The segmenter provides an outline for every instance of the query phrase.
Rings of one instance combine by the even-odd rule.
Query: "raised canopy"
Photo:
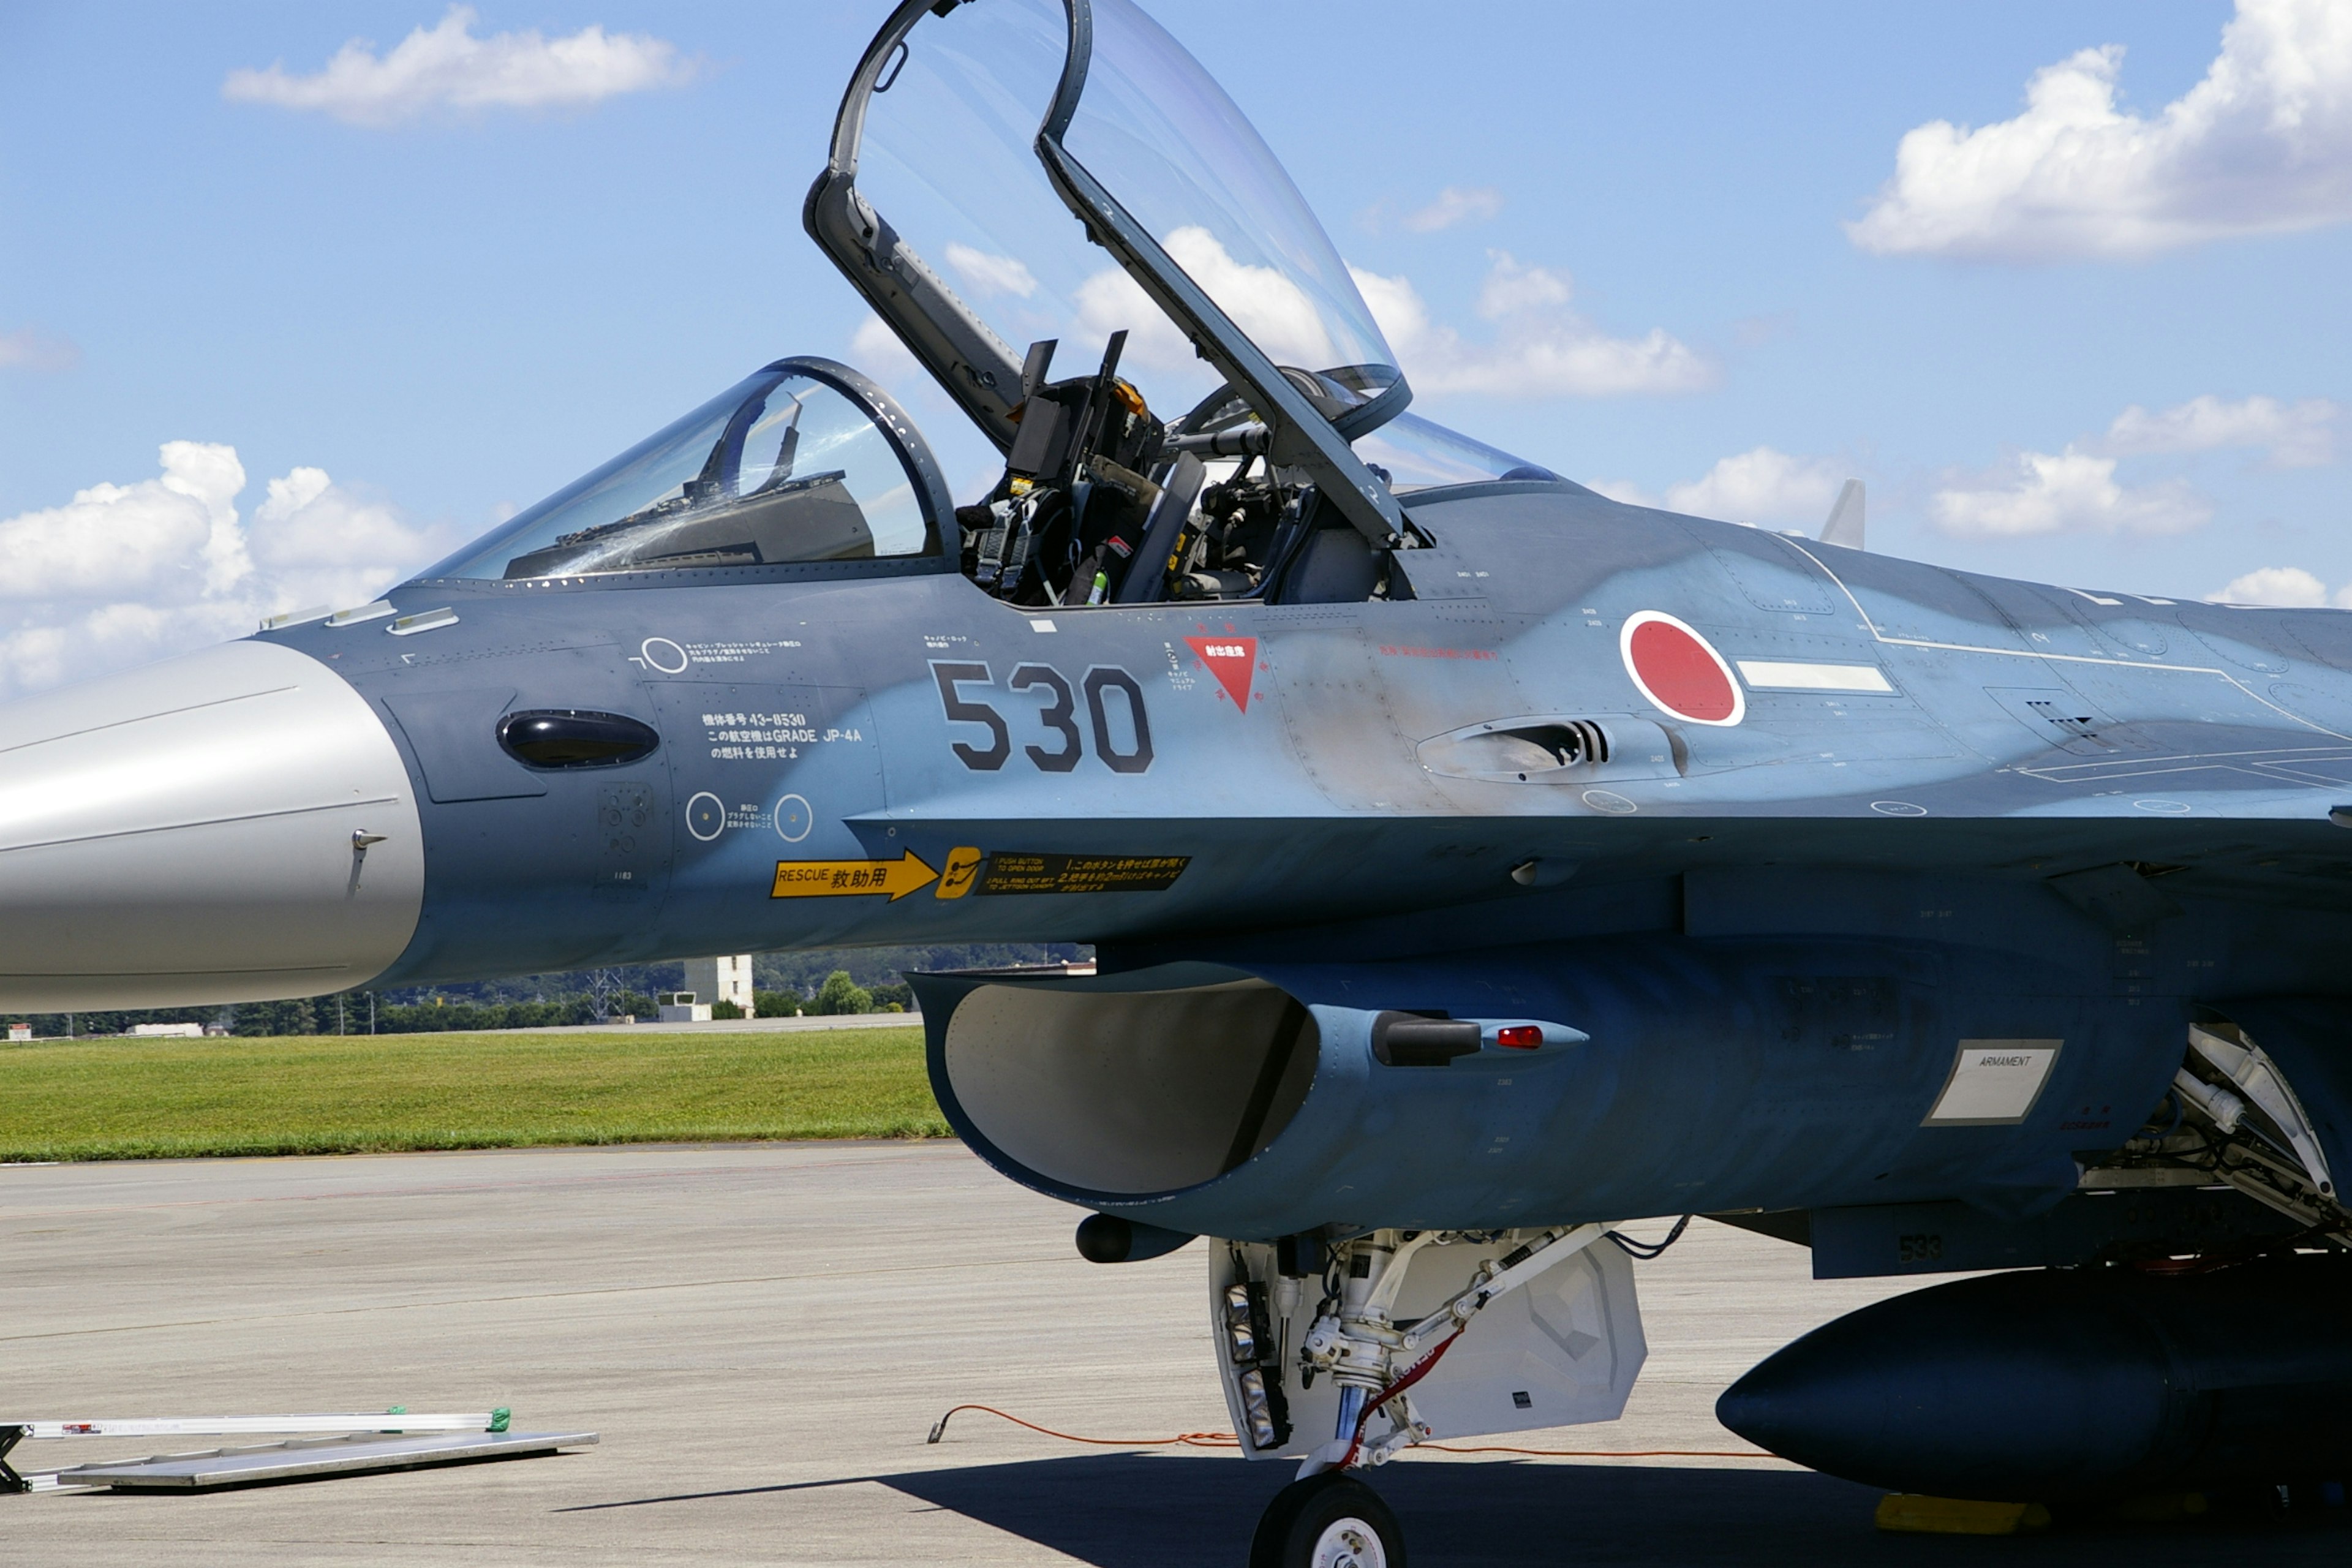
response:
[[[1227,383],[1269,428],[1273,460],[1303,472],[1367,535],[1385,545],[1403,531],[1397,503],[1348,445],[1402,409],[1411,395],[1384,338],[1328,236],[1264,140],[1195,59],[1129,0],[904,0],[869,47],[844,99],[828,167],[809,194],[809,232],[991,439],[1010,449],[1025,345],[1050,337],[1093,344],[1126,330],[1129,374],[1156,407],[1173,412]]]

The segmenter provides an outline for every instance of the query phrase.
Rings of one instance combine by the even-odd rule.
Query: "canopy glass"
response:
[[[889,429],[896,408],[880,408],[786,363],[761,371],[514,518],[497,531],[422,574],[429,578],[546,579],[633,572],[850,561],[939,553],[939,534],[922,475],[929,464],[910,427]]]
[[[1036,142],[1067,107],[1060,145],[1110,192],[1174,263],[1276,364],[1318,373],[1339,408],[1366,399],[1398,379],[1394,356],[1338,253],[1297,188],[1247,119],[1194,58],[1129,0],[1077,0],[1089,46],[1077,73],[1069,58],[1073,8],[1059,0],[971,0],[942,16],[923,12],[884,57],[870,90],[844,118],[857,189],[905,250],[921,261],[993,339],[999,365],[1019,365],[1029,343],[1052,337],[1071,346],[1055,368],[1066,374],[1093,360],[1112,332],[1129,332],[1121,369],[1158,411],[1181,411],[1224,379],[1111,253],[1095,244],[1041,167]]]

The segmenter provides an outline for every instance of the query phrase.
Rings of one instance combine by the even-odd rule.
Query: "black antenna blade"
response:
[[[1108,338],[1099,374],[1099,384],[1107,389],[1118,365],[1129,333],[1125,328],[1113,332]]]
[[[1031,343],[1022,369],[1021,392],[1024,398],[1034,394],[1045,381],[1057,343],[1057,340],[1043,340]]]

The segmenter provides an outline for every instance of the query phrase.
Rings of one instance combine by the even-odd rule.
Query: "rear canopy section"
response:
[[[1265,428],[1269,458],[1308,477],[1355,527],[1383,547],[1402,538],[1402,511],[1349,444],[1404,410],[1412,394],[1352,277],[1286,171],[1239,109],[1191,55],[1129,0],[991,0],[986,5],[904,0],[870,45],[843,100],[828,164],[804,206],[807,231],[1000,450],[1012,451],[1030,344],[1071,335],[1088,346],[1127,333],[1128,363],[1145,396],[1166,416],[1206,395],[1240,396]]]

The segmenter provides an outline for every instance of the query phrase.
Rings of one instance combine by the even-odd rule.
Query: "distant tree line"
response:
[[[655,1017],[657,994],[683,988],[683,964],[670,963],[471,983],[196,1007],[5,1016],[0,1022],[27,1024],[37,1037],[120,1036],[140,1024],[193,1024],[239,1036],[441,1032],[545,1027],[597,1023],[600,982],[604,1016]],[[821,951],[754,955],[754,1009],[762,1017],[914,1012],[913,989],[901,978],[905,973],[1078,961],[1091,953],[1073,944],[969,944],[950,946]],[[713,1017],[740,1017],[734,1005],[713,1002]]]

